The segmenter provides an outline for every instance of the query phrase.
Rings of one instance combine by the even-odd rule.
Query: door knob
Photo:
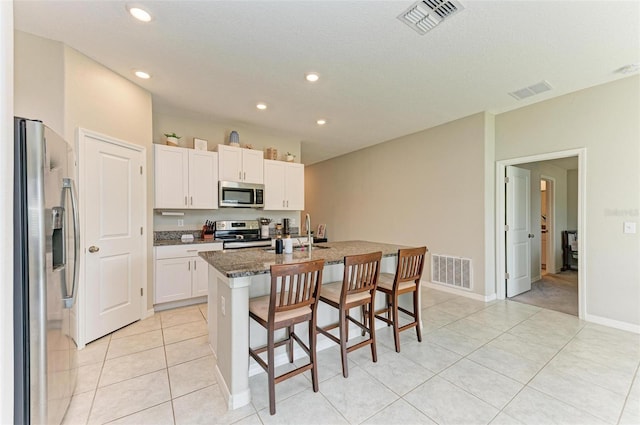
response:
[[[94,253],[99,251],[100,248],[95,246],[92,246],[88,248],[88,250],[90,253]]]
[[[534,234],[528,234],[529,239],[530,238],[534,238]]]

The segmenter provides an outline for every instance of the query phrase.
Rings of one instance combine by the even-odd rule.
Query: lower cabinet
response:
[[[154,304],[157,304],[208,295],[208,263],[198,256],[198,252],[222,250],[222,243],[212,243],[210,244],[160,246],[154,248],[155,266],[154,280],[155,292]]]

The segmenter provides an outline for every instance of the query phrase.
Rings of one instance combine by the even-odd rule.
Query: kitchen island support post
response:
[[[220,389],[227,402],[229,409],[235,409],[250,403],[251,399],[248,378],[249,316],[248,311],[249,289],[252,277],[228,278],[220,273],[213,267],[209,265],[209,287],[208,320],[209,341],[216,361],[215,374]]]

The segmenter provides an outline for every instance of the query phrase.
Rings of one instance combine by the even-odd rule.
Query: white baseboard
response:
[[[155,310],[152,308],[153,309],[148,309],[145,313],[141,319],[143,319],[143,320],[152,316],[155,314]]]
[[[640,335],[640,325],[615,320],[603,317],[590,314],[586,314],[585,319],[586,321],[618,329],[635,333]]]
[[[539,281],[543,278],[542,277],[541,275],[537,275],[539,276],[532,277],[531,282],[532,283]]]
[[[468,291],[450,287],[430,282],[423,281],[422,285],[428,288],[438,290],[449,293],[480,301],[487,302],[492,301],[496,299],[496,293],[488,295],[483,295]]]
[[[191,298],[183,300],[163,303],[154,305],[154,311],[159,312],[165,310],[171,309],[188,306],[198,304],[205,303],[209,300],[207,296],[203,296],[201,297]]]
[[[221,392],[227,403],[227,408],[230,410],[236,409],[249,404],[251,400],[250,390],[248,387],[246,390],[234,395],[230,393],[230,391],[219,369],[217,364],[216,364],[214,372],[218,386]]]

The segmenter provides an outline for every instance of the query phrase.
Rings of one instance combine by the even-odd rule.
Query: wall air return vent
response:
[[[431,282],[469,290],[472,290],[472,259],[447,255],[431,254]]]
[[[406,10],[398,16],[398,19],[405,23],[421,35],[425,34],[448,18],[462,10],[463,6],[458,2],[454,0],[422,0],[412,5]]]
[[[544,92],[551,90],[552,86],[546,81],[542,81],[533,85],[508,93],[517,100],[521,100]]]

